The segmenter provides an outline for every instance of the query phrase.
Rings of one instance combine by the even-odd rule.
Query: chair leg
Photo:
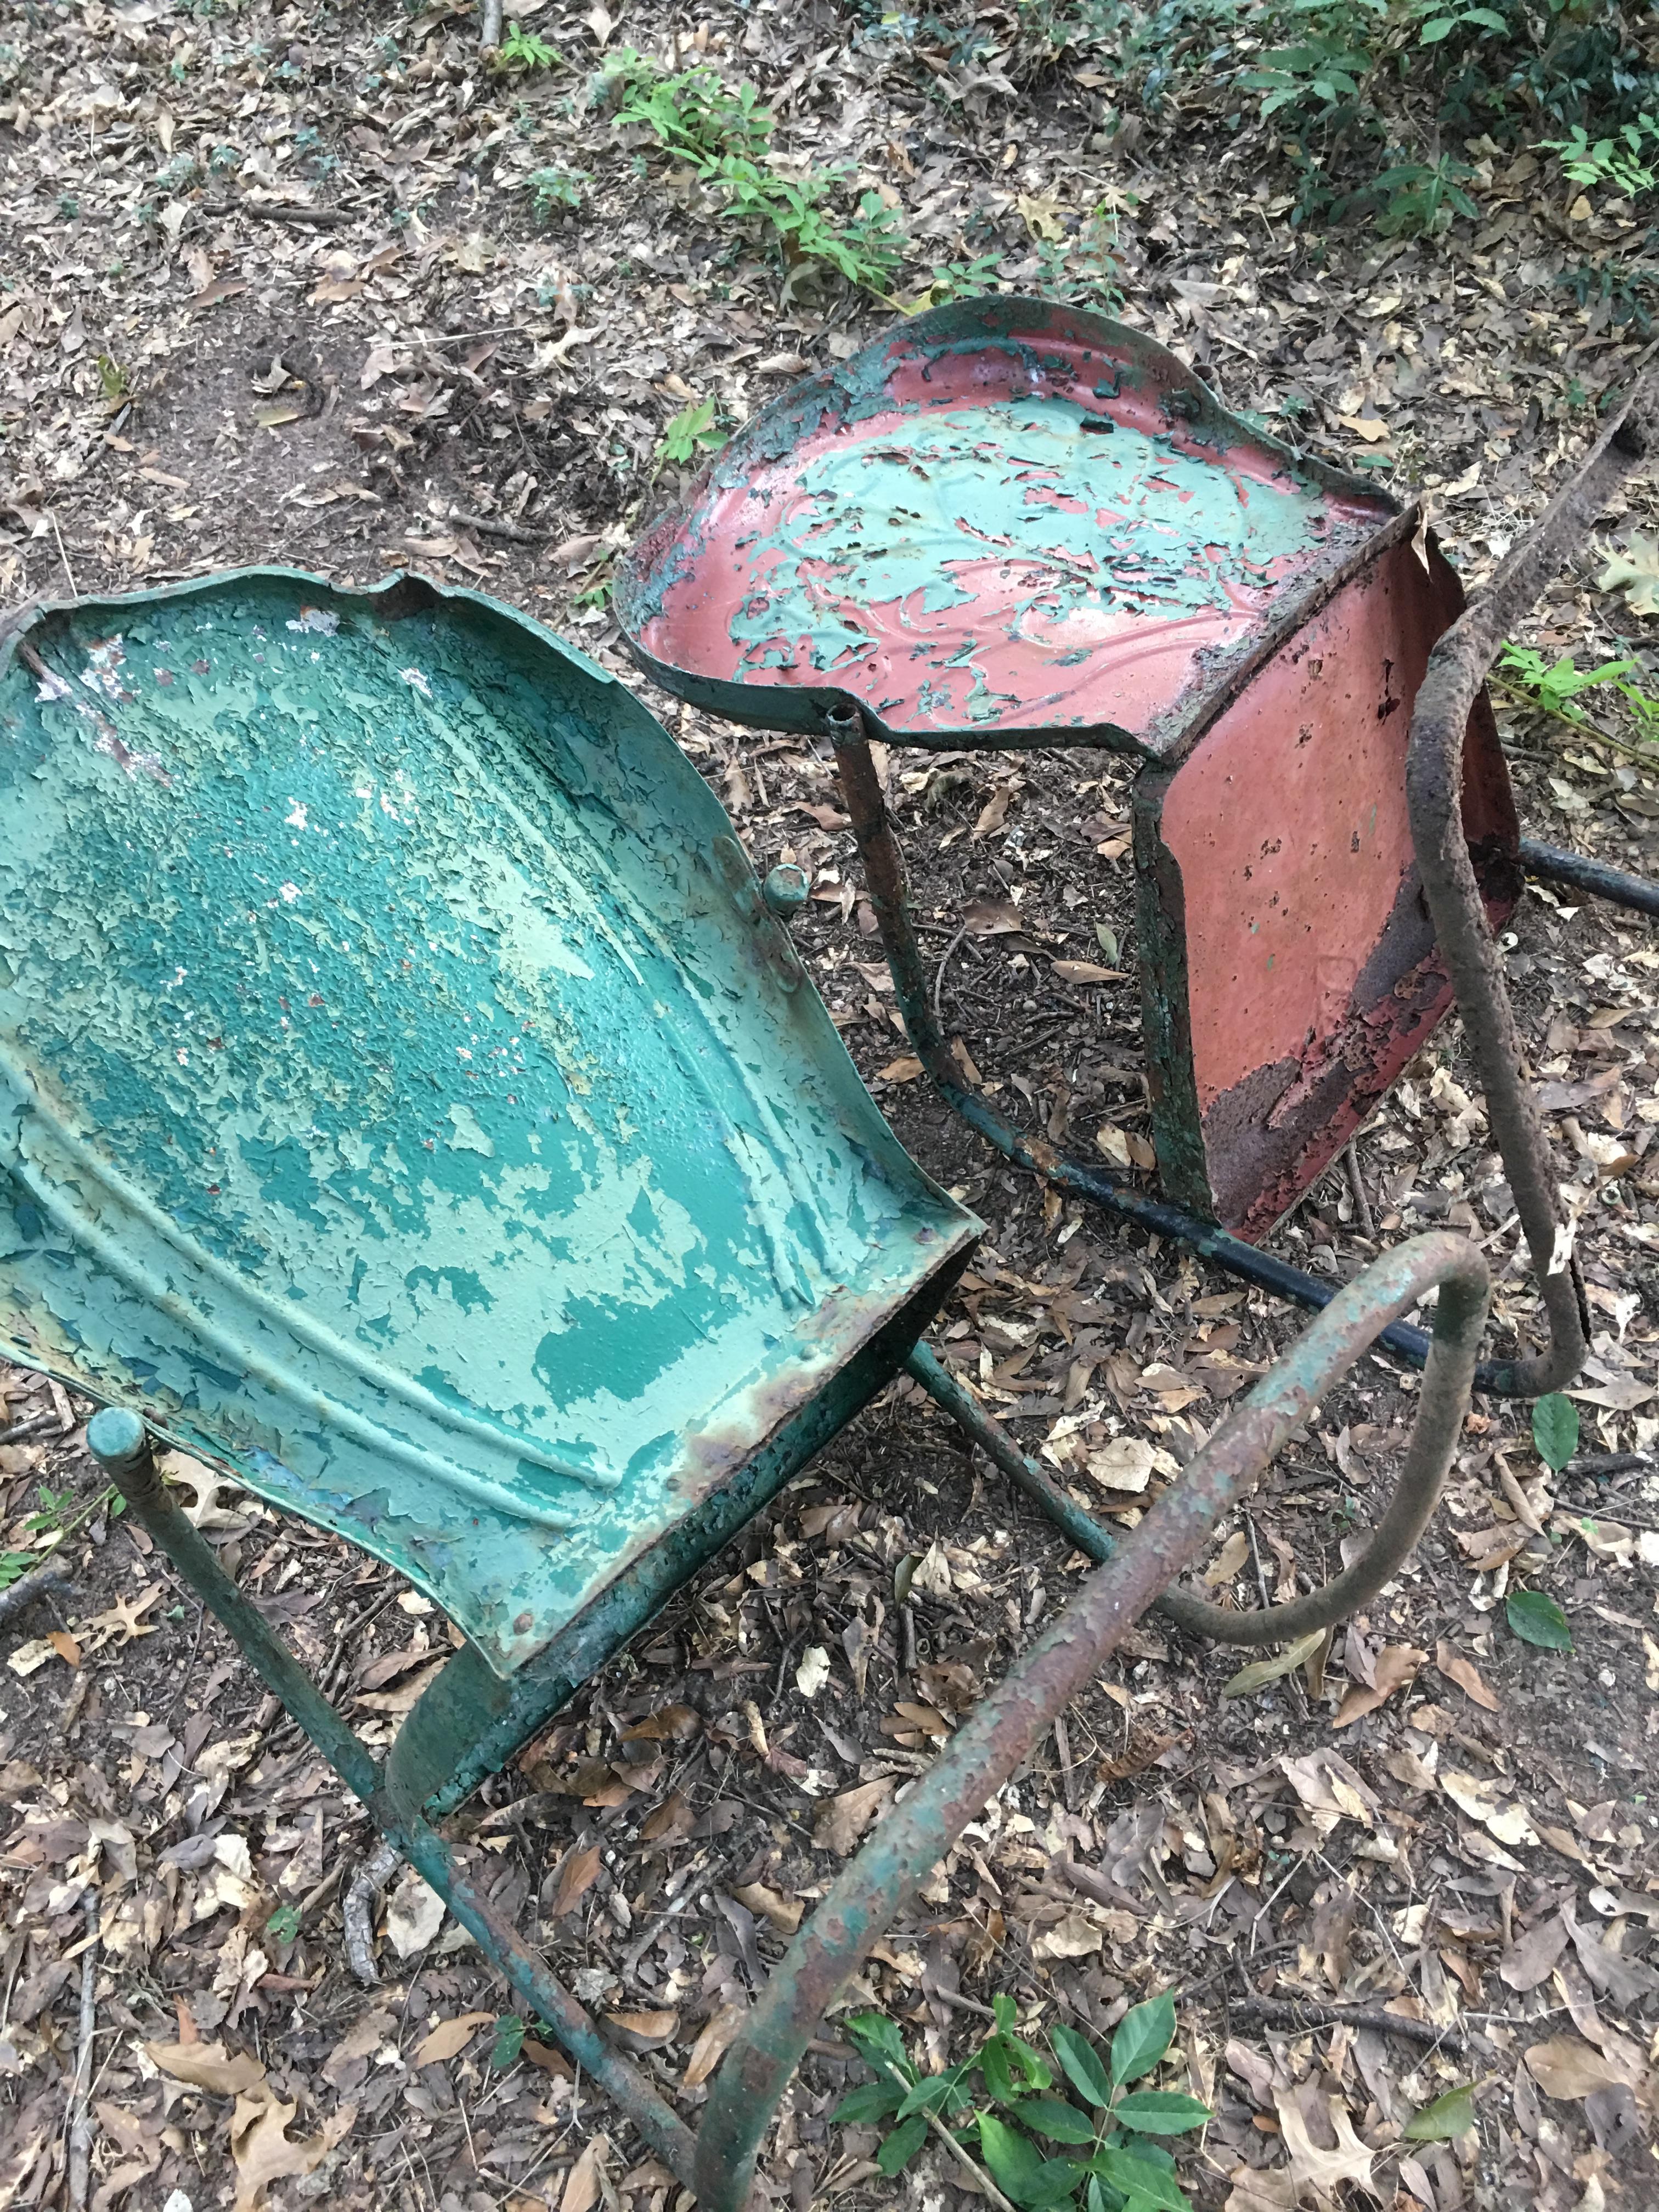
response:
[[[383,1770],[222,1567],[214,1552],[167,1493],[161,1480],[143,1423],[130,1411],[106,1407],[88,1424],[88,1447],[143,1527],[234,1638],[261,1678],[365,1806],[382,1834],[434,1888],[484,1953],[575,2060],[631,2120],[683,2183],[690,2185],[696,2138],[632,2063],[606,2042],[589,2014],[556,1981],[456,1864],[444,1839],[389,1791]]]

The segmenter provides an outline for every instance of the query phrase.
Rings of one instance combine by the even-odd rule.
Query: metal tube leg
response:
[[[1290,1640],[1341,1620],[1386,1585],[1413,1552],[1437,1504],[1444,1469],[1408,1459],[1383,1516],[1362,1557],[1340,1576],[1303,1597],[1246,1613],[1200,1600],[1182,1590],[1168,1589],[1149,1607],[1188,1632],[1224,1644],[1251,1646]],[[986,1413],[927,1346],[918,1344],[907,1362],[908,1371],[1006,1474],[1050,1517],[1073,1544],[1099,1565],[1114,1556],[1119,1547],[1113,1537],[1018,1447],[1001,1425]]]
[[[366,1806],[378,1827],[439,1894],[513,1985],[689,2187],[695,2142],[690,2131],[627,2057],[606,2043],[588,2014],[557,1983],[456,1866],[442,1838],[420,1820],[404,1817],[386,1791],[382,1770],[225,1571],[210,1547],[164,1490],[143,1420],[126,1409],[105,1408],[88,1424],[88,1449],[126,1501],[129,1509],[203,1601],[228,1630],[265,1683]]]
[[[921,956],[910,917],[902,860],[857,708],[848,706],[831,709],[825,717],[834,742],[838,773],[906,1033],[948,1105],[1010,1161],[1061,1188],[1068,1189],[1146,1232],[1182,1241],[1237,1278],[1318,1310],[1328,1305],[1336,1288],[1182,1209],[1118,1184],[1103,1169],[1067,1158],[1041,1137],[1027,1137],[963,1087],[932,1009]],[[1397,1322],[1379,1334],[1375,1346],[1420,1370],[1428,1356],[1430,1335],[1410,1323]],[[1475,1387],[1495,1395],[1513,1394],[1512,1370],[1508,1363],[1482,1363]]]
[[[1460,1433],[1487,1299],[1488,1273],[1479,1249],[1458,1234],[1438,1232],[1417,1238],[1378,1260],[1342,1291],[1161,1498],[1115,1559],[1096,1570],[1018,1663],[974,1711],[938,1760],[877,1828],[797,1936],[721,2066],[699,2135],[696,2183],[701,2212],[744,2212],[757,2146],[818,2019],[844,1988],[902,1902],[996,1790],[1007,1780],[1152,1599],[1197,1553],[1209,1532],[1390,1318],[1438,1283],[1434,1340],[1407,1457],[1415,1486],[1437,1487]]]
[[[1519,852],[1522,866],[1531,876],[1564,884],[1577,892],[1586,893],[1635,911],[1659,916],[1659,883],[1612,867],[1605,864],[1530,838],[1522,837]]]

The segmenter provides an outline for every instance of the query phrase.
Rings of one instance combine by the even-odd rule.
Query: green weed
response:
[[[562,52],[532,32],[527,32],[516,21],[508,24],[507,33],[495,53],[495,67],[508,73],[526,73],[536,70],[549,70],[567,65]]]
[[[1575,125],[1567,138],[1540,140],[1540,147],[1558,155],[1560,169],[1570,181],[1583,185],[1611,185],[1622,197],[1632,199],[1655,188],[1659,177],[1649,157],[1659,152],[1659,123],[1645,111],[1632,122],[1623,125],[1615,134],[1591,142],[1583,125]]]
[[[623,57],[617,76],[624,89],[613,119],[619,124],[641,123],[649,125],[663,147],[701,168],[728,155],[765,157],[774,129],[771,112],[761,105],[755,88],[744,81],[730,88],[716,70],[702,65],[669,76],[644,58],[632,52]]]
[[[531,192],[532,213],[537,222],[545,225],[557,214],[574,211],[581,206],[585,188],[592,180],[590,173],[556,165],[531,172],[524,180],[526,188]]]
[[[712,394],[699,401],[691,401],[669,422],[657,449],[652,471],[653,482],[665,465],[685,465],[717,449],[725,442],[724,434],[714,427],[716,410],[715,398]]]
[[[1018,2033],[1014,2000],[1000,1993],[992,1999],[995,2026],[974,2053],[939,2075],[921,2075],[908,2057],[898,2025],[882,2013],[866,2011],[847,2021],[848,2033],[877,2079],[845,2099],[832,2117],[840,2124],[890,2124],[875,2158],[890,2179],[906,2166],[936,2127],[945,2130],[1022,2212],[1190,2212],[1189,2200],[1176,2183],[1175,2161],[1158,2140],[1201,2128],[1212,2117],[1207,2107],[1184,2094],[1134,2087],[1159,2065],[1175,2037],[1176,2008],[1167,1994],[1135,2006],[1119,2022],[1105,2060],[1078,2030],[1059,2024],[1048,2032],[1054,2063]],[[1054,2094],[1069,2084],[1073,2097]]]

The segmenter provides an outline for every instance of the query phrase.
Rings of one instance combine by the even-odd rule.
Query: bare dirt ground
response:
[[[214,568],[277,562],[360,582],[412,565],[533,612],[628,674],[604,596],[609,557],[677,480],[650,471],[666,424],[713,394],[724,425],[843,355],[890,311],[836,283],[793,283],[638,127],[619,128],[583,86],[630,41],[672,65],[697,55],[757,84],[778,116],[778,144],[886,188],[911,240],[904,284],[990,256],[994,283],[1120,289],[1125,318],[1177,347],[1231,404],[1405,490],[1427,490],[1449,549],[1474,582],[1643,351],[1600,307],[1565,305],[1556,281],[1599,230],[1631,228],[1616,207],[1570,221],[1523,173],[1487,156],[1481,222],[1435,240],[1382,240],[1361,224],[1323,241],[1291,229],[1289,199],[1249,137],[1222,143],[1203,106],[1105,133],[1098,70],[1020,76],[1012,17],[988,60],[942,29],[820,7],[526,16],[561,65],[492,71],[468,10],[16,9],[0,22],[0,599],[132,588]],[[1102,2032],[1154,1989],[1176,1996],[1169,2085],[1214,2109],[1182,2160],[1197,2204],[1256,2212],[1366,2193],[1397,2212],[1650,2204],[1659,1923],[1659,956],[1645,926],[1529,896],[1509,965],[1577,1212],[1597,1334],[1581,1390],[1582,1455],[1602,1466],[1550,1476],[1520,1408],[1478,1400],[1449,1493],[1410,1569],[1308,1668],[1226,1698],[1237,1661],[1147,1623],[954,1853],[876,1954],[866,1997],[897,2017],[933,2064],[979,2033],[997,1992],[1013,1996],[1028,2033],[1066,2020]],[[112,1515],[94,1480],[88,1411],[20,1370],[0,1370],[3,1544],[56,1547],[70,1587],[0,1633],[0,2205],[64,2206],[83,1983],[93,2010],[91,2206],[270,2205],[664,2211],[678,2192],[606,2106],[509,2008],[475,1951],[396,1883],[382,1911],[377,1987],[343,1954],[342,1899],[369,1841],[366,1822],[140,1534]],[[814,1465],[455,1825],[556,1968],[694,2119],[728,2034],[860,1822],[927,1761],[949,1726],[1063,1600],[1082,1570],[908,1386],[897,1386]],[[736,818],[757,864],[799,860],[815,901],[799,935],[820,991],[903,1140],[990,1233],[935,1337],[1029,1446],[1131,1437],[1154,1446],[1154,1487],[1189,1457],[1297,1317],[997,1164],[909,1078],[833,777],[811,746],[652,702]],[[1125,775],[1106,755],[894,757],[886,765],[944,1005],[1000,1103],[1085,1148],[1113,1130],[1148,1160],[1133,976],[1073,988],[1055,957],[1132,963]],[[1454,1024],[1359,1140],[1364,1231],[1351,1185],[1334,1175],[1276,1232],[1287,1255],[1350,1275],[1378,1244],[1449,1221],[1480,1237],[1500,1277],[1495,1340],[1528,1340],[1539,1310]],[[442,1620],[395,1578],[207,1480],[201,1523],[371,1741],[383,1745],[447,1648]],[[1412,1412],[1409,1381],[1369,1359],[1287,1451],[1211,1563],[1215,1584],[1246,1605],[1322,1580],[1380,1508]],[[828,2116],[863,2073],[830,2024],[804,2068],[765,2158],[771,2200],[949,2211],[962,2173],[933,2148],[890,2181],[873,2130]],[[1658,872],[1659,787],[1639,758],[1499,702],[1525,820],[1536,835]],[[1527,635],[1547,653],[1648,654],[1652,627],[1565,578]],[[1521,1586],[1559,1601],[1571,1653],[1522,1642],[1504,1600]],[[1436,2142],[1403,2133],[1415,2111],[1474,2084],[1474,2129]],[[580,205],[539,222],[528,177],[581,172]],[[1653,527],[1659,487],[1639,484],[1612,534]],[[1124,1522],[1146,1494],[1094,1485],[1093,1503]]]

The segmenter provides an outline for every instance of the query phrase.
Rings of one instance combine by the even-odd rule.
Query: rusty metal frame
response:
[[[1399,1497],[1433,1502],[1449,1464],[1467,1407],[1489,1280],[1480,1249],[1457,1235],[1435,1231],[1388,1254],[1343,1290],[1218,1431],[1120,1551],[1109,1559],[975,1712],[840,1877],[770,1981],[720,2071],[702,2125],[696,2137],[639,2067],[618,2051],[461,1868],[427,1814],[440,1745],[430,1741],[414,1760],[376,1760],[302,1669],[162,1485],[144,1423],[128,1409],[106,1408],[88,1423],[88,1447],[144,1528],[367,1809],[380,1832],[434,1888],[526,2002],[709,2212],[744,2212],[760,2140],[813,2030],[913,1889],[989,1797],[1012,1775],[1148,1605],[1154,1602],[1323,1396],[1392,1320],[1437,1285],[1434,1334]],[[1365,1562],[1322,1595],[1358,1601]],[[468,1749],[459,1711],[446,1752],[459,1773]],[[976,1408],[969,1431],[988,1445],[1007,1439]],[[912,1354],[912,1371],[930,1388],[927,1357]],[[1264,1617],[1282,1635],[1291,1607]],[[1367,1561],[1394,1540],[1386,1522]]]
[[[1462,826],[1464,734],[1504,635],[1531,607],[1554,573],[1581,548],[1614,489],[1649,453],[1659,427],[1659,373],[1650,373],[1613,425],[1475,599],[1437,642],[1413,708],[1407,750],[1407,802],[1423,889],[1487,1099],[1492,1128],[1542,1291],[1551,1344],[1538,1356],[1480,1363],[1474,1386],[1493,1395],[1530,1397],[1565,1386],[1578,1370],[1588,1344],[1589,1323],[1545,1132],[1523,1071],[1523,1056],[1489,915]],[[902,860],[872,762],[861,709],[848,702],[830,708],[824,720],[902,1018],[917,1054],[948,1104],[1012,1162],[1151,1232],[1175,1237],[1237,1277],[1317,1309],[1329,1304],[1332,1288],[1181,1207],[1140,1195],[1091,1164],[1068,1159],[1044,1139],[1022,1133],[965,1087],[933,1012],[906,896]],[[1659,886],[1524,840],[1520,853],[1525,867],[1641,911],[1659,912]],[[1424,1332],[1399,1322],[1378,1337],[1378,1346],[1420,1368],[1429,1346]]]

